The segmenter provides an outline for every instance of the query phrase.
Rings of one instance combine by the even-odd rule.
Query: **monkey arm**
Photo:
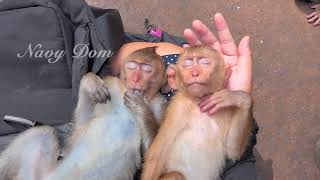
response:
[[[137,115],[138,119],[139,127],[142,134],[142,146],[143,154],[145,154],[148,149],[156,136],[159,127],[157,123],[156,122],[155,117],[153,113],[147,106],[143,105],[142,105],[139,110]]]
[[[92,114],[94,108],[94,104],[91,102],[89,96],[85,91],[80,89],[80,91],[77,105],[75,110],[74,117],[73,121],[74,121],[76,127],[78,127],[89,119]]]
[[[145,113],[141,113],[139,117],[145,116],[145,118],[140,118],[139,120],[140,124],[140,128],[142,132],[143,137],[142,137],[144,140],[142,144],[143,151],[143,155],[147,151],[156,136],[157,133],[162,120],[163,120],[166,108],[168,104],[166,100],[160,95],[159,96],[153,99],[150,103],[146,102],[147,103],[141,103],[142,107],[143,110],[139,112],[143,112]]]
[[[177,120],[177,118],[166,118],[162,125],[161,126],[159,131],[157,135],[146,154],[143,169],[142,176],[141,180],[149,180],[151,179],[158,180],[162,174],[165,167],[165,163],[166,155],[170,150],[170,148],[174,142],[176,138],[181,132],[182,131],[184,126],[182,125],[185,124]]]
[[[232,117],[231,122],[227,136],[226,142],[227,150],[227,154],[230,159],[235,160],[239,159],[244,152],[248,143],[249,139],[251,135],[251,129],[253,121],[252,102],[252,100],[249,94],[244,92],[241,92],[239,98],[236,98],[236,103],[237,105],[235,109],[234,108],[234,113]]]
[[[75,126],[78,127],[82,124],[89,120],[93,112],[94,108],[97,103],[106,103],[108,99],[109,101],[111,98],[108,89],[105,85],[103,80],[98,76],[92,73],[87,73],[82,79],[80,83],[79,96],[77,106],[75,110],[74,118]]]
[[[188,113],[188,108],[181,108],[184,107],[194,107],[187,104],[179,104],[179,101],[172,101],[167,109],[167,113],[165,118],[160,128],[158,133],[150,147],[145,157],[145,161],[141,180],[158,180],[162,174],[165,167],[166,160],[166,156],[178,136],[184,129],[187,125],[189,121],[188,121],[181,117]],[[177,94],[176,97],[176,98],[181,95]]]
[[[243,91],[237,91],[224,90],[217,92],[210,96],[205,98],[200,104],[200,109],[204,112],[208,111],[209,115],[211,115],[224,108],[230,108],[231,112],[231,119],[228,132],[226,138],[227,153],[229,158],[233,160],[239,159],[246,147],[249,138],[251,133],[251,128],[253,119],[252,114],[252,100],[250,94]]]
[[[147,101],[142,95],[129,90],[125,92],[124,98],[124,102],[125,104],[135,116],[142,136],[142,147],[143,153],[145,153],[151,144],[157,133],[159,127],[156,121],[155,115],[149,107],[149,103]]]

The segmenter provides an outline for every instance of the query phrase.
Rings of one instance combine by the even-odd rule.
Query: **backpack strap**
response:
[[[136,42],[151,42],[155,43],[162,42],[166,42],[174,44],[179,46],[183,46],[183,44],[187,44],[187,42],[181,37],[175,36],[168,33],[162,30],[157,26],[149,22],[148,18],[145,18],[145,24],[144,26],[146,30],[146,33],[144,34],[137,34],[125,33],[125,43]]]

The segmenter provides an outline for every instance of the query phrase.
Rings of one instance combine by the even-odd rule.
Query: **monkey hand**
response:
[[[80,89],[84,90],[88,95],[90,99],[93,103],[105,103],[109,100],[110,102],[111,98],[111,97],[107,87],[102,79],[98,76],[92,73],[89,73],[85,75],[81,81]]]
[[[248,110],[251,108],[252,104],[252,99],[250,94],[246,92],[242,91],[237,91],[223,90],[207,96],[206,96],[202,98],[201,99],[199,104],[201,112],[206,112],[209,114],[207,115],[212,115],[217,111],[220,109],[228,107],[236,107],[241,109]]]
[[[315,10],[314,12],[307,16],[308,22],[309,23],[313,23],[314,26],[320,25],[320,4],[316,5],[315,5],[311,7],[311,8]]]
[[[141,114],[141,113],[145,114],[144,110],[148,109],[148,103],[147,99],[143,95],[141,92],[131,90],[127,90],[124,95],[124,103],[128,108],[130,111],[137,115]]]

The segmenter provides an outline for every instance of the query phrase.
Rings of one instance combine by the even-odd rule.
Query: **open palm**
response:
[[[226,63],[230,68],[230,74],[229,79],[227,83],[227,88],[233,91],[237,90],[241,90],[246,92],[251,93],[252,87],[252,62],[251,53],[249,45],[250,38],[247,36],[242,39],[237,47],[226,22],[222,15],[218,13],[214,16],[214,20],[218,35],[219,39],[215,37],[213,33],[209,30],[210,29],[199,20],[195,20],[192,25],[192,29],[187,29],[183,32],[186,39],[191,46],[204,44],[211,46],[219,52],[223,56]]]

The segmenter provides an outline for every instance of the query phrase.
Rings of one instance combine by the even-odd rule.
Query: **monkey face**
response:
[[[134,60],[129,60],[131,61],[128,61],[124,64],[126,72],[126,85],[127,89],[142,91],[146,90],[154,78],[155,71],[155,67],[151,64],[143,63],[138,62]]]
[[[177,74],[177,80],[181,82],[179,84],[180,89],[184,89],[189,95],[199,98],[211,93],[213,93],[218,90],[222,88],[224,80],[224,75],[225,69],[223,59],[218,55],[215,50],[204,47],[195,48],[188,50],[187,48],[180,58],[178,62],[177,69],[178,73]]]
[[[188,93],[195,97],[201,97],[209,93],[210,88],[206,88],[210,85],[210,78],[212,73],[212,69],[214,69],[215,65],[214,61],[212,61],[207,57],[202,57],[190,56],[180,62],[179,63],[180,78],[178,78],[182,81],[183,85]]]
[[[148,99],[154,96],[165,82],[165,67],[162,61],[160,56],[155,53],[155,47],[150,47],[152,48],[147,48],[138,50],[128,56],[124,62],[123,66],[123,70],[121,73],[122,78],[125,80],[125,84],[127,89],[139,91],[143,93]]]

